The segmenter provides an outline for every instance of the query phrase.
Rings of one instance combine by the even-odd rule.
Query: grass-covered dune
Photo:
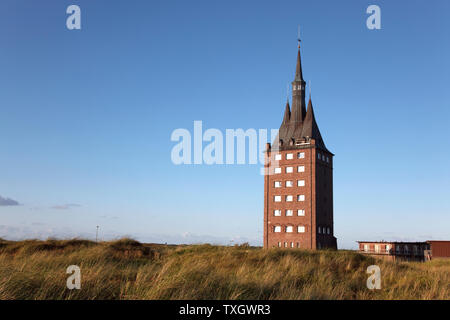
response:
[[[439,260],[423,263],[396,263],[378,260],[349,251],[308,251],[292,249],[286,250],[275,249],[267,250],[245,246],[231,247],[204,245],[174,246],[143,244],[130,239],[97,243],[77,239],[38,241],[34,240],[15,242],[0,240],[0,299],[450,299],[450,260]],[[377,264],[381,269],[382,289],[370,291],[366,286],[368,265]],[[67,275],[66,270],[69,265],[78,265],[81,270],[81,290],[69,290],[66,286]]]

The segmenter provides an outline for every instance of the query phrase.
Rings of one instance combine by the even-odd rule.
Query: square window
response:
[[[293,231],[293,226],[286,226],[286,232],[288,233],[292,233]]]
[[[286,167],[286,173],[292,173],[293,171],[293,167]]]
[[[293,181],[286,181],[286,187],[293,187]]]
[[[293,154],[292,153],[288,153],[287,155],[286,153],[286,159],[288,160],[292,160],[293,158]]]
[[[305,216],[305,210],[304,209],[301,209],[297,210],[298,217],[299,216]]]
[[[305,226],[298,226],[298,233],[304,233],[305,231]]]
[[[298,180],[297,182],[297,186],[300,187],[305,186],[305,180]]]
[[[303,166],[298,166],[298,172],[305,172],[305,167]]]
[[[292,202],[293,200],[293,196],[291,195],[287,195],[285,198],[286,202]],[[281,199],[280,200],[281,202]]]
[[[303,152],[299,152],[298,154],[297,152],[297,157],[298,159],[302,159],[305,158],[305,153]]]
[[[281,210],[274,210],[274,216],[281,216]]]
[[[274,201],[277,202],[281,202],[281,196],[274,196]]]
[[[276,154],[275,156],[275,160],[282,160],[282,155],[280,154]]]
[[[274,172],[276,173],[274,174],[280,174],[282,172],[280,167],[276,167],[278,168],[275,168]]]
[[[281,181],[275,181],[274,184],[275,189],[276,188],[280,188],[282,186]]]
[[[305,201],[305,195],[298,195],[297,197],[297,201]]]
[[[275,226],[274,228],[274,232],[279,233],[281,232],[281,226]]]
[[[293,216],[293,210],[286,210],[286,216]]]

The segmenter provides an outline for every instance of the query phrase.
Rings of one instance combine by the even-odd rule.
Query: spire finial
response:
[[[300,41],[301,43],[300,34],[300,25],[298,25],[298,40],[297,38],[298,44],[298,49],[300,49]]]
[[[311,100],[311,80],[308,80],[309,95],[309,96]]]
[[[287,83],[287,101],[289,101],[290,87],[289,83]]]

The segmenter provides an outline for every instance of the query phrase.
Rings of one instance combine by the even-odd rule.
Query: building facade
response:
[[[337,242],[334,236],[333,211],[333,154],[326,148],[315,119],[312,103],[310,96],[307,107],[305,101],[305,82],[303,78],[300,51],[300,45],[298,49],[295,77],[292,83],[292,109],[288,101],[285,108],[284,115],[278,134],[272,145],[268,143],[265,154],[264,199],[264,248],[280,247],[285,248],[320,249],[325,248],[337,249]]]
[[[358,241],[359,247],[359,252],[361,253],[388,260],[397,261],[421,261],[430,260],[431,258],[429,251],[430,249],[430,244],[426,242],[401,242],[379,241]]]

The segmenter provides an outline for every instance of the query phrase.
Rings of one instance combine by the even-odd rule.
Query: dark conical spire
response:
[[[299,81],[303,82],[304,81],[302,73],[301,58],[300,51],[300,47],[299,45],[298,50],[297,60],[296,69],[295,77],[294,81]]]
[[[283,124],[288,124],[290,120],[291,114],[289,102],[289,100],[287,100],[285,110],[283,121]]]
[[[315,118],[312,102],[310,96],[308,104],[307,111],[303,124],[302,134],[302,137],[307,137],[312,138],[316,140],[316,145],[323,148],[323,149],[327,150],[324,143],[319,129],[316,121]]]

